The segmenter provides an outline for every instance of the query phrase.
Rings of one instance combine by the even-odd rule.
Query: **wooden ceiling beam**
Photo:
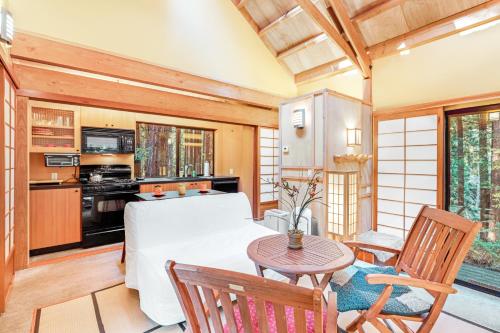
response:
[[[295,74],[295,83],[301,83],[315,79],[318,79],[323,76],[331,74],[334,72],[339,70],[338,64],[348,59],[345,57],[343,57],[309,69],[299,73]],[[352,66],[347,67],[352,69]]]
[[[294,44],[285,49],[278,52],[277,57],[278,59],[282,59],[288,56],[306,48],[311,44],[315,44],[327,39],[327,37],[325,33],[320,33],[313,36],[309,37]]]
[[[260,36],[264,35],[265,34],[270,30],[279,24],[284,22],[290,19],[303,12],[302,8],[301,7],[297,5],[284,14],[273,21],[261,29],[258,32]]]
[[[500,0],[491,0],[450,16],[444,18],[422,27],[401,35],[371,46],[367,50],[371,60],[395,54],[401,51],[397,48],[404,42],[407,48],[411,48],[426,44],[470,29],[500,19]],[[469,16],[470,15],[477,15],[485,18],[484,20],[459,29],[455,28],[454,21],[461,18]]]
[[[357,11],[351,19],[351,20],[355,22],[359,22],[370,18],[378,15],[387,10],[399,5],[401,5],[404,0],[376,0]]]
[[[246,105],[215,101],[121,83],[45,69],[18,64],[14,64],[14,71],[20,80],[20,88],[17,96],[25,96],[37,99],[108,108],[189,118],[258,126],[276,127],[278,123],[278,112]]]
[[[249,0],[240,0],[237,5],[238,9],[240,9],[244,7],[248,1]]]
[[[358,61],[361,67],[362,71],[365,75],[365,77],[371,77],[371,60],[368,55],[366,51],[366,46],[361,35],[350,19],[347,9],[345,5],[342,0],[328,0],[335,13],[342,27],[348,38],[358,57]]]
[[[254,105],[267,108],[277,108],[279,104],[284,98],[279,96],[199,76],[152,64],[83,47],[65,43],[24,33],[17,32],[10,52],[12,58],[26,60],[48,65],[71,69],[149,84],[172,89],[232,100],[240,103]]]
[[[309,0],[297,0],[298,3],[303,9],[313,20],[343,51],[346,55],[363,73],[364,77],[369,77],[370,73],[363,72],[363,69],[359,63],[355,54],[352,48],[342,36],[314,4]]]

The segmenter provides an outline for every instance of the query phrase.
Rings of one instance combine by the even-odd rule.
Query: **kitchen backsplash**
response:
[[[44,153],[30,153],[30,180],[47,180],[51,179],[51,173],[57,173],[60,180],[66,180],[71,178],[74,173],[74,167],[45,167],[44,157]],[[133,175],[134,161],[134,154],[118,155],[99,155],[81,154],[81,165],[90,164],[126,164],[132,166],[132,173]]]

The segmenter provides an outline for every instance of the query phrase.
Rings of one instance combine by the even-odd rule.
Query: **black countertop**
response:
[[[76,183],[70,183],[52,184],[48,184],[50,183],[44,184],[30,184],[30,190],[34,190],[51,189],[56,189],[75,188],[81,188],[82,184],[78,182]]]
[[[140,184],[156,184],[169,183],[190,182],[203,181],[226,180],[234,180],[240,178],[236,176],[211,176],[207,177],[201,176],[196,177],[173,177],[151,178],[146,178],[143,180],[136,180]]]
[[[180,195],[178,191],[169,191],[163,192],[162,196],[156,196],[152,193],[139,193],[134,195],[144,201],[153,201],[169,199],[182,198],[190,197],[195,196],[200,196],[211,195],[224,194],[227,192],[223,192],[214,190],[208,190],[205,192],[201,192],[197,189],[195,190],[187,190],[185,195]]]

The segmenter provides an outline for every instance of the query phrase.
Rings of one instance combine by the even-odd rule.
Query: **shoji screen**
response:
[[[440,140],[438,140],[438,114],[426,115],[385,120],[381,119],[375,124],[377,144],[376,155],[376,175],[375,173],[377,191],[376,210],[376,223],[378,231],[405,237],[422,205],[428,205],[432,207],[436,207],[440,193],[438,193],[438,152],[441,148]]]
[[[259,179],[260,187],[260,204],[278,200],[279,192],[275,189],[274,189],[272,184],[267,184],[266,181],[277,181],[279,174],[279,131],[276,129],[260,127],[259,132],[259,169],[260,181]]]
[[[14,178],[15,174],[14,163],[14,151],[15,144],[14,140],[15,134],[15,101],[14,90],[8,79],[5,79],[4,86],[4,131],[5,167],[5,185],[4,189],[5,203],[5,226],[4,224],[5,231],[4,235],[5,243],[4,245],[5,249],[4,256],[5,261],[8,261],[13,252],[14,244]]]

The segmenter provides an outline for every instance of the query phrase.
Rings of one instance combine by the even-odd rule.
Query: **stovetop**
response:
[[[139,185],[136,181],[131,179],[131,167],[128,165],[82,165],[80,169],[80,181],[83,186],[83,192],[87,194],[101,193],[104,192],[122,192],[139,193]],[[90,176],[93,174],[99,174],[102,176],[102,180],[98,182],[92,182]]]

